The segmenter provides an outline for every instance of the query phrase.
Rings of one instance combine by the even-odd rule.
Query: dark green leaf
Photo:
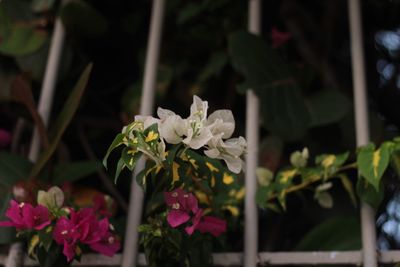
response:
[[[125,136],[124,134],[120,133],[115,137],[113,141],[109,147],[103,160],[103,164],[106,169],[107,167],[107,160],[111,152],[117,147],[123,144],[123,139]]]
[[[29,173],[33,165],[30,161],[23,157],[11,154],[4,152],[0,152],[0,185],[3,187],[9,188],[17,182],[22,180],[26,180],[29,176]]]
[[[259,37],[248,32],[240,31],[229,36],[228,43],[233,66],[246,77],[245,86],[241,86],[243,92],[248,89],[253,89],[258,93],[269,87],[284,84],[293,83],[288,66],[280,57],[278,53]]]
[[[205,10],[205,6],[200,2],[195,2],[191,3],[188,3],[182,10],[179,14],[177,21],[178,24],[183,24],[190,20],[191,19],[197,16],[202,12]]]
[[[286,85],[284,86],[278,86],[266,88],[259,93],[260,100],[262,100],[261,111],[264,127],[287,141],[294,141],[304,136],[308,128],[310,120],[309,114],[306,107],[303,99],[300,93],[300,89],[294,85]]]
[[[49,11],[53,6],[55,2],[55,0],[33,0],[31,4],[32,10],[35,12],[42,12]]]
[[[5,38],[1,40],[0,45],[0,53],[11,56],[22,56],[30,54],[34,52],[40,48],[44,45],[48,37],[45,31],[35,29],[29,26],[17,24],[12,26],[9,34]]]
[[[131,171],[134,169],[138,160],[142,155],[142,152],[135,150],[137,149],[132,149],[128,147],[126,147],[122,150],[121,155],[121,157],[124,162],[124,165]]]
[[[114,183],[117,183],[117,181],[119,177],[121,172],[126,166],[122,158],[120,158],[117,164],[117,166],[114,179]]]
[[[342,174],[338,177],[340,177],[342,184],[344,188],[348,194],[351,200],[353,205],[356,206],[357,206],[357,200],[355,194],[353,185],[349,178],[345,174]]]
[[[9,244],[14,240],[15,240],[16,233],[14,228],[10,227],[0,227],[0,245]],[[12,197],[11,191],[7,191],[9,192],[1,192],[0,201],[0,221],[4,221],[6,220],[5,213],[8,207],[9,207],[9,203]]]
[[[198,78],[199,82],[203,82],[207,80],[214,75],[218,75],[226,64],[228,59],[226,54],[227,53],[219,51],[221,52],[214,52],[211,56],[207,64],[204,69],[200,74]]]
[[[304,251],[311,251],[316,250],[320,251],[337,250],[357,250],[361,248],[361,231],[359,222],[354,217],[335,217],[327,220],[318,225],[305,235],[301,241],[296,246],[295,250]]]
[[[384,195],[384,187],[382,181],[379,182],[379,188],[378,190],[363,178],[359,177],[357,181],[356,190],[359,197],[363,202],[367,203],[376,209],[378,208],[383,199]]]
[[[72,182],[94,173],[101,168],[101,163],[94,161],[81,161],[83,162],[78,162],[66,163],[58,165],[54,168],[54,178],[53,183],[57,184],[61,184],[67,181]]]
[[[345,95],[340,92],[336,90],[321,90],[308,97],[306,101],[307,105],[311,118],[310,126],[312,127],[324,125],[334,123],[338,121],[344,117],[350,109],[351,105],[350,101]]]
[[[62,136],[77,110],[82,96],[88,82],[92,67],[92,64],[89,64],[81,75],[78,81],[73,90],[66,101],[62,110],[59,116],[56,121],[54,129],[55,129],[53,139],[51,140],[49,148],[42,152],[39,158],[35,164],[30,174],[30,177],[36,177],[42,169],[55,151]]]
[[[93,38],[98,36],[106,32],[108,28],[108,23],[104,16],[95,9],[85,1],[77,0],[71,0],[66,3],[61,10],[60,16],[68,32],[82,38]]]

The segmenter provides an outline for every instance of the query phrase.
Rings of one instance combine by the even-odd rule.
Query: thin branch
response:
[[[128,205],[126,201],[120,193],[104,171],[100,167],[100,169],[96,170],[103,184],[121,207],[126,213],[128,210]],[[98,161],[98,160],[95,154],[91,148],[87,138],[81,125],[79,125],[78,128],[78,135],[83,148],[86,154],[89,159],[94,161]]]

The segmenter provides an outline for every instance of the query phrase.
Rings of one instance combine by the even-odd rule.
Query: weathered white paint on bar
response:
[[[325,252],[266,252],[258,253],[256,257],[257,259],[256,263],[264,265],[301,265],[308,264],[313,265],[322,264],[329,265],[333,264],[338,265],[361,265],[362,261],[362,255],[361,251],[329,251]],[[122,255],[118,254],[111,258],[96,254],[84,254],[80,262],[74,262],[72,266],[119,266]],[[213,253],[214,264],[222,266],[240,266],[243,262],[243,253]],[[379,251],[377,260],[380,263],[390,264],[400,262],[400,250],[394,250],[392,251]],[[138,256],[138,266],[146,266],[145,254],[141,253]],[[24,266],[37,266],[36,262],[26,257]],[[4,255],[0,255],[0,265],[5,263],[7,257]]]
[[[356,140],[357,146],[366,145],[369,141],[369,130],[368,111],[366,85],[365,72],[365,65],[363,43],[362,25],[360,1],[358,0],[348,0],[348,9],[350,28],[351,49],[352,67],[353,83],[356,130]],[[363,262],[363,266],[368,267],[377,267],[376,252],[377,248],[376,243],[376,236],[375,213],[374,209],[365,203],[362,203],[361,208],[362,242]]]
[[[246,138],[248,142],[246,160],[245,185],[246,194],[245,197],[245,207],[244,211],[245,215],[244,240],[244,267],[255,267],[257,263],[258,241],[258,213],[256,199],[257,180],[255,171],[258,166],[259,125],[259,100],[256,94],[252,90],[248,90],[246,96]],[[260,34],[261,30],[261,0],[249,0],[248,11],[248,31],[255,34]]]
[[[161,40],[165,1],[163,0],[153,0],[153,4],[151,18],[148,43],[145,66],[143,86],[141,99],[140,114],[143,115],[151,115],[154,107],[154,93],[156,84],[159,53]],[[122,259],[122,267],[131,267],[136,266],[139,234],[137,229],[141,222],[143,204],[143,193],[135,178],[138,172],[144,168],[144,161],[142,158],[138,163],[132,177],[130,197],[130,201],[124,248],[124,253]]]

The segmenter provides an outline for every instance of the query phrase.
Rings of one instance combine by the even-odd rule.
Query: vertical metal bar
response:
[[[154,104],[154,94],[156,82],[159,53],[161,41],[162,29],[162,25],[164,14],[165,0],[153,0],[153,4],[151,18],[147,52],[145,66],[144,79],[141,100],[140,115],[151,115]],[[144,168],[144,161],[140,160],[137,165],[132,178],[130,198],[130,202],[126,232],[126,237],[124,245],[124,251],[122,259],[122,267],[129,267],[136,266],[137,262],[138,240],[139,237],[138,228],[141,222],[143,205],[143,193],[135,178],[138,172]]]
[[[248,151],[246,157],[245,190],[246,190],[245,203],[245,227],[244,258],[244,267],[256,267],[258,260],[257,256],[258,248],[258,218],[257,207],[255,198],[256,194],[257,183],[255,171],[258,164],[258,152],[259,130],[259,101],[257,96],[252,90],[248,90],[246,97],[246,136],[248,144]],[[248,31],[255,34],[260,34],[261,30],[261,0],[249,0],[248,19]]]
[[[369,129],[367,103],[365,73],[364,51],[363,47],[362,26],[360,2],[359,0],[348,0],[348,5],[350,28],[353,79],[355,112],[356,132],[357,146],[361,146],[367,144],[369,141]],[[366,203],[362,203],[361,210],[362,236],[362,242],[363,266],[368,267],[377,267],[376,237],[375,218],[375,212],[373,208]]]
[[[55,29],[54,27],[47,63],[38,106],[38,111],[42,118],[45,125],[48,125],[49,116],[52,105],[56,81],[57,79],[61,54],[65,37],[65,31],[60,19],[58,18],[55,23]],[[11,245],[5,266],[8,267],[18,267],[23,265],[23,247],[22,243],[16,243]],[[32,139],[28,158],[33,162],[37,160],[41,145],[38,130],[35,128]]]
[[[61,19],[58,18],[55,23],[55,27],[52,38],[45,72],[38,107],[38,111],[42,118],[45,126],[47,126],[52,105],[56,82],[58,77],[60,61],[65,37],[65,30],[62,24]],[[35,128],[31,143],[29,154],[29,159],[35,162],[39,154],[40,148],[39,134],[37,129]]]

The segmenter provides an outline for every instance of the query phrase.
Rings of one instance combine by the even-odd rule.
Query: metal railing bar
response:
[[[143,86],[141,99],[140,114],[143,115],[151,115],[154,107],[154,93],[156,84],[158,63],[162,32],[162,25],[164,14],[165,0],[153,0],[151,19],[145,66]],[[143,159],[138,162],[132,177],[129,210],[126,231],[126,237],[124,245],[124,253],[122,259],[122,267],[129,267],[136,266],[139,234],[137,229],[141,222],[143,205],[143,191],[137,183],[135,178],[138,172],[144,168],[144,162]]]
[[[258,166],[259,121],[259,100],[255,93],[251,90],[248,90],[246,96],[246,138],[248,143],[246,159],[245,184],[246,195],[245,196],[245,207],[244,211],[245,215],[244,240],[244,267],[255,267],[257,264],[258,240],[258,213],[256,201],[256,194],[257,182],[255,170]],[[261,0],[249,0],[248,13],[248,31],[255,34],[260,34],[261,30]]]
[[[330,251],[322,252],[318,251],[314,252],[262,252],[257,254],[257,259],[256,263],[262,265],[305,265],[303,264],[316,265],[320,264],[329,265],[337,264],[362,265],[362,252],[358,250],[356,251]],[[71,266],[119,266],[121,261],[122,255],[118,254],[111,258],[97,254],[84,254],[80,262],[74,262]],[[244,253],[236,252],[230,253],[213,253],[214,264],[221,266],[242,266]],[[393,250],[391,251],[381,251],[378,253],[377,262],[384,264],[391,264],[400,262],[400,250]],[[146,261],[144,253],[140,253],[137,258],[138,266],[146,266]],[[24,266],[37,266],[37,262],[31,259],[26,256]],[[6,260],[6,255],[0,255],[0,265],[4,264]]]
[[[369,141],[369,127],[367,103],[366,88],[364,52],[363,46],[362,27],[360,0],[348,0],[348,6],[350,30],[352,67],[355,112],[356,134],[357,147],[358,146],[366,145]],[[377,267],[376,254],[376,239],[375,216],[375,210],[366,203],[362,203],[361,208],[362,241],[363,263],[364,267]]]

